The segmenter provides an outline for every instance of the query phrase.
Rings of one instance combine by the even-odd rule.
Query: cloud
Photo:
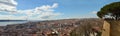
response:
[[[53,3],[55,4],[51,7],[54,8],[58,7],[58,3]]]
[[[59,5],[56,3],[55,2],[52,6],[48,5],[44,5],[39,7],[33,8],[35,9],[24,10],[20,10],[16,13],[19,14],[17,13],[22,14],[23,14],[31,18],[37,18],[46,19],[57,16],[61,15],[61,13],[56,13],[54,12],[54,8],[55,8]]]
[[[18,3],[14,0],[0,0],[0,3],[9,5],[10,6],[16,6],[17,4]]]
[[[16,11],[16,7],[17,5],[16,1],[12,0],[0,0],[0,12],[15,12]]]
[[[16,0],[0,0],[0,6],[1,4],[0,8],[0,12],[6,12],[4,13],[9,12],[6,14],[10,14],[8,15],[0,15],[0,19],[4,19],[2,18],[7,19],[9,18],[5,18],[8,17],[10,18],[8,19],[24,19],[28,18],[29,19],[49,19],[53,17],[61,15],[61,13],[55,12],[54,9],[58,7],[58,3],[54,3],[52,6],[48,5],[45,5],[37,7],[33,9],[21,10],[17,10],[16,6],[20,4],[16,4],[18,3],[14,1]],[[15,16],[18,15],[20,16]],[[26,18],[25,18],[25,17],[26,17]]]
[[[91,14],[97,14],[97,11],[92,11]]]

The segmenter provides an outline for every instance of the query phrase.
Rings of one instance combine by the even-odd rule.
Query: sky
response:
[[[109,4],[113,2],[117,2],[120,1],[120,0],[0,0],[0,20],[9,20],[7,19],[12,20],[48,20],[61,19],[76,18],[98,18],[96,15],[97,11],[99,11],[101,7],[102,8],[104,5]]]

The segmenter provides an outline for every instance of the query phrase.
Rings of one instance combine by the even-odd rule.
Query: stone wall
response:
[[[110,23],[110,36],[120,36],[120,20],[108,20],[106,21]]]
[[[104,21],[102,32],[102,36],[110,36],[110,24],[106,21]]]
[[[105,21],[104,22],[103,28],[105,30],[102,32],[102,36],[120,36],[120,21],[116,20],[107,20]]]

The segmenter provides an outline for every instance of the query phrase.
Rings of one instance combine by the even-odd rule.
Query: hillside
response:
[[[101,27],[98,29],[102,29],[103,21],[104,20],[96,19],[85,19],[82,21],[80,21],[80,26],[79,26],[73,30],[70,34],[72,36],[91,36],[89,35],[93,36],[90,34],[94,31],[91,30],[95,27]]]

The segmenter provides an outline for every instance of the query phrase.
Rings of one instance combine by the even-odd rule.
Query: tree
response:
[[[109,4],[104,6],[104,7],[99,10],[101,11],[98,11],[97,16],[101,18],[112,18],[117,20],[120,19],[120,2],[116,2]]]

